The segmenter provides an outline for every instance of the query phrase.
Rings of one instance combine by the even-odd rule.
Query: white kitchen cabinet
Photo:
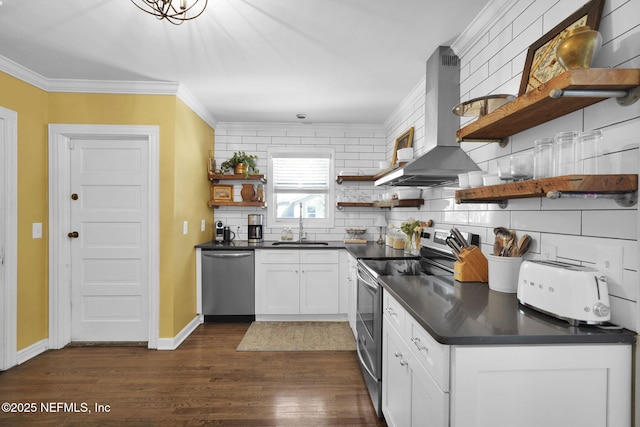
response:
[[[455,346],[452,352],[452,382],[451,386],[452,412],[451,427],[490,427],[578,426],[582,427],[611,426],[631,426],[631,349],[629,345],[604,345],[474,346]]]
[[[389,427],[419,426],[430,427],[444,427],[448,425],[449,403],[449,395],[439,387],[420,361],[419,357],[411,347],[416,346],[415,342],[407,339],[411,331],[411,318],[401,306],[392,298],[385,294],[383,309],[383,374],[382,385],[383,389],[382,406],[385,418]]]
[[[353,256],[345,251],[347,258],[348,266],[348,270],[346,273],[346,285],[348,296],[348,308],[347,315],[349,323],[354,335],[357,336],[356,325],[357,301],[357,259]]]
[[[631,346],[627,344],[519,345],[443,345],[437,341],[385,290],[383,304],[383,412],[389,426],[513,427],[618,426],[631,426]]]
[[[339,315],[340,286],[339,269],[339,250],[256,250],[256,315],[258,319],[262,316],[279,315]]]

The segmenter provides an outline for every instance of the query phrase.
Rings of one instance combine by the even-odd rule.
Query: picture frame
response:
[[[569,30],[587,25],[593,30],[598,30],[605,0],[591,0],[565,19],[530,46],[527,53],[518,96],[535,89],[565,71],[557,61],[555,51],[557,46],[567,35]]]
[[[227,185],[215,184],[211,186],[211,200],[215,202],[233,202],[233,185]]]
[[[399,149],[410,148],[412,145],[414,133],[414,127],[411,127],[396,138],[392,159],[391,164],[393,168],[396,164],[397,158],[397,153]]]

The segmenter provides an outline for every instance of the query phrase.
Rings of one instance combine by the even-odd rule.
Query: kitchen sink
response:
[[[280,242],[276,242],[272,243],[272,245],[277,246],[285,245],[292,246],[303,246],[301,245],[307,246],[314,245],[325,246],[329,244],[328,242],[316,241],[304,241],[300,242],[296,241],[278,241]]]

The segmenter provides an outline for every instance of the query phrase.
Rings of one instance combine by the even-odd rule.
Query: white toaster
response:
[[[524,261],[520,267],[517,292],[518,300],[524,305],[553,316],[568,321],[570,325],[576,326],[581,323],[592,324],[600,324],[610,320],[610,311],[608,287],[606,277],[595,269],[558,262],[542,261]]]

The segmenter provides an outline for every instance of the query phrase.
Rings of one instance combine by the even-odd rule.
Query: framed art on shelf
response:
[[[397,153],[399,149],[408,148],[412,146],[414,131],[414,127],[411,127],[406,131],[396,138],[395,145],[394,149],[391,163],[392,167],[396,165],[397,157]]]
[[[591,0],[552,29],[534,43],[528,49],[518,95],[518,97],[540,86],[565,71],[563,67],[558,63],[556,56],[556,49],[558,45],[568,34],[570,30],[588,25],[592,30],[598,30],[604,4],[604,0]]]
[[[233,185],[225,185],[215,184],[211,186],[211,200],[217,202],[233,202]]]

